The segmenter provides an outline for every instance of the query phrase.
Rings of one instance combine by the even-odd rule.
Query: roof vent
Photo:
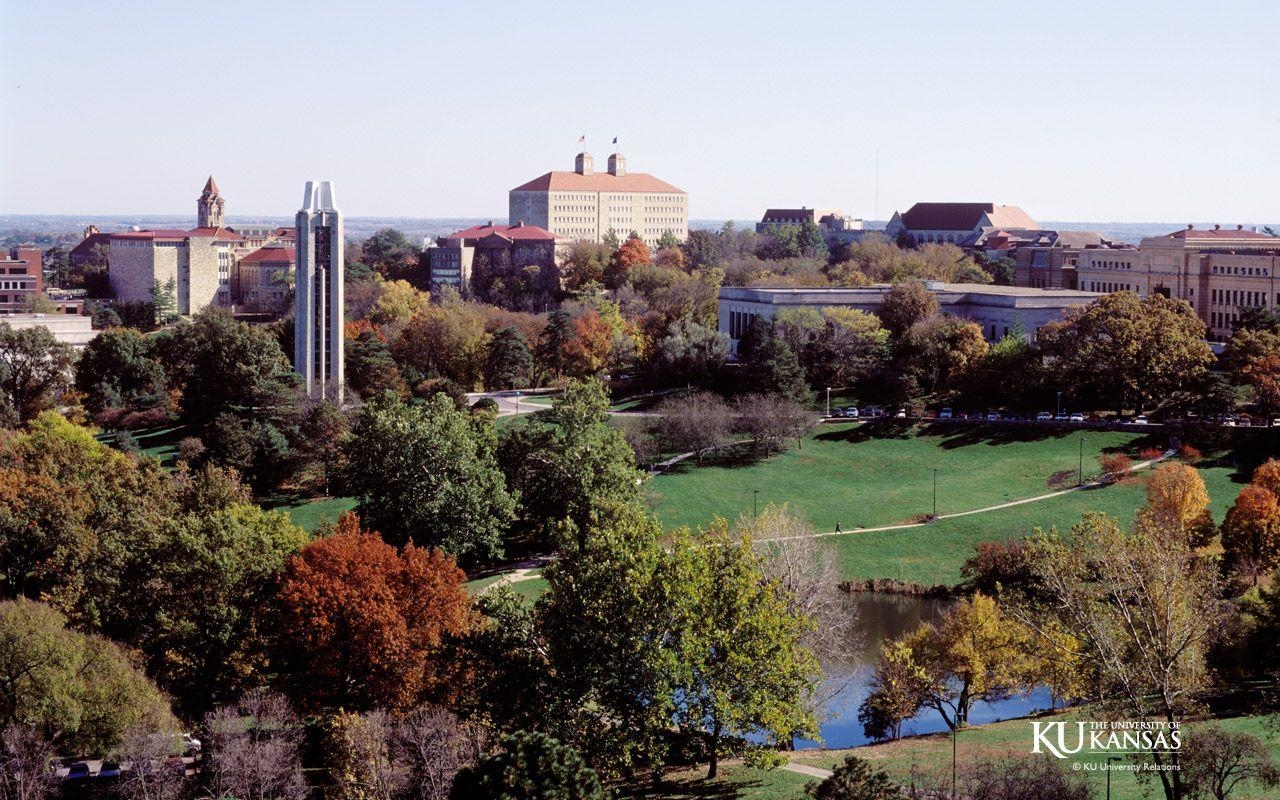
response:
[[[1244,228],[1243,224],[1237,224],[1236,229],[1237,230],[1243,230]]]
[[[516,224],[515,227],[519,228],[523,228],[525,226],[525,222],[523,220],[519,220]]]
[[[494,221],[490,220],[486,222],[486,227],[494,227]]]

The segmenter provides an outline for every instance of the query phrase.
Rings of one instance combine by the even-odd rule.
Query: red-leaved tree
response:
[[[344,513],[332,534],[311,543],[290,559],[280,594],[284,616],[285,660],[300,703],[307,706],[337,706],[358,710],[377,708],[407,709],[442,688],[439,681],[449,671],[442,661],[442,646],[449,636],[465,633],[472,623],[471,601],[464,587],[465,575],[450,556],[438,550],[418,548],[410,544],[398,551],[375,532],[361,531],[356,515]]]

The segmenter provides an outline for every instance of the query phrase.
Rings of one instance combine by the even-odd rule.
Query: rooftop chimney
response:
[[[1219,224],[1215,224],[1212,228],[1216,231],[1221,229],[1221,225]]]

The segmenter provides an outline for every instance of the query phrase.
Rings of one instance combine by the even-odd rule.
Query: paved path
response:
[[[783,766],[784,770],[820,779],[824,779],[833,775],[833,771],[797,763],[789,762]]]
[[[1100,481],[1093,481],[1081,485],[1033,497],[1016,500],[972,510],[939,515],[937,519],[949,519],[990,512],[1016,506],[1045,500],[1084,490],[1099,488],[1107,485]],[[847,530],[823,532],[807,535],[761,539],[755,539],[754,543],[787,541],[796,539],[851,535],[856,534],[926,527],[930,522],[917,522],[871,527],[860,527]],[[1170,450],[1162,453],[1159,457],[1134,464],[1129,471],[1136,471],[1166,460],[1174,455],[1174,451]]]

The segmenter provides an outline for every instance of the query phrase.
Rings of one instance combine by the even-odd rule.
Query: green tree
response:
[[[482,756],[477,764],[462,769],[455,778],[450,797],[456,800],[605,800],[608,796],[594,770],[588,767],[574,748],[544,734],[521,731],[505,737],[497,753]]]
[[[795,352],[775,329],[762,342],[752,347],[746,363],[749,383],[753,390],[769,394],[774,394],[799,403],[808,403],[812,401],[812,393],[806,381],[804,371]]]
[[[393,228],[383,228],[371,235],[361,246],[361,259],[363,263],[389,280],[407,277],[418,263],[420,248],[410,242],[402,232]]]
[[[86,395],[86,406],[94,412],[118,403],[133,408],[143,409],[167,406],[166,376],[162,363],[154,356],[151,340],[133,329],[118,328],[102,332],[91,340],[82,351],[75,367],[75,387]]]
[[[841,765],[837,767],[831,776],[820,782],[813,782],[806,786],[806,794],[815,800],[900,800],[905,797],[884,771],[873,769],[869,762],[849,754]]]
[[[348,491],[358,498],[357,510],[363,520],[396,544],[412,541],[419,546],[438,546],[467,563],[485,562],[501,556],[507,526],[514,515],[515,503],[506,490],[492,451],[492,444],[483,438],[451,400],[437,395],[421,404],[407,405],[386,394],[376,397],[355,416],[350,440],[344,450],[346,459],[345,478]]]
[[[633,453],[622,432],[608,424],[609,400],[604,385],[596,380],[571,382],[561,397],[556,400],[545,422],[536,420],[504,431],[497,451],[509,488],[520,497],[520,515],[528,526],[545,539],[558,524],[570,523],[581,537],[586,537],[595,516],[602,508],[634,502],[639,497],[644,475],[636,469]]]
[[[104,754],[120,741],[125,731],[136,726],[146,726],[153,730],[172,729],[175,723],[160,693],[115,644],[101,637],[83,634],[67,628],[65,618],[53,608],[38,602],[22,600],[0,602],[0,727],[17,724],[33,726],[44,737],[71,752]]]
[[[162,326],[171,324],[178,319],[176,292],[176,281],[173,277],[162,283],[159,279],[155,280],[150,291],[151,303],[154,314],[154,324]]]
[[[916,662],[915,650],[906,640],[890,640],[883,646],[869,685],[869,692],[859,712],[858,718],[863,725],[865,735],[875,740],[900,738],[902,724],[916,715],[927,699],[929,677],[926,669]]]
[[[676,545],[676,558],[688,565],[677,570],[690,605],[685,629],[678,635],[675,700],[677,721],[705,737],[710,760],[707,778],[716,778],[720,751],[727,739],[755,735],[772,745],[789,743],[795,736],[817,736],[817,725],[811,703],[821,672],[815,658],[801,643],[813,621],[795,616],[788,595],[777,582],[764,576],[762,557],[746,539],[739,542],[721,540],[713,546],[687,539]]]
[[[704,326],[685,316],[669,323],[661,338],[656,341],[651,359],[651,366],[656,378],[675,384],[692,383],[706,384],[720,373],[729,355],[729,338],[712,326]]]
[[[550,313],[537,348],[537,360],[547,370],[558,377],[562,375],[567,365],[565,353],[568,344],[574,337],[572,316],[561,308]]]
[[[75,361],[75,353],[69,345],[57,341],[48,328],[41,326],[15,331],[8,323],[0,322],[0,399],[4,406],[2,416],[9,416],[9,422],[30,420],[41,412],[53,407],[70,385],[71,368]]]
[[[1274,788],[1280,785],[1280,767],[1276,764],[1265,741],[1249,733],[1226,731],[1218,723],[1202,723],[1193,730],[1185,742],[1182,760],[1182,767],[1187,799],[1192,800],[1227,800],[1239,786],[1251,783],[1262,788]]]
[[[801,225],[796,237],[796,242],[800,256],[807,258],[825,259],[829,258],[829,249],[821,230],[818,225],[811,220],[806,219]]]
[[[823,326],[802,356],[812,385],[839,387],[851,386],[869,378],[883,367],[888,357],[888,333],[875,315],[854,309],[839,307],[822,308]]]
[[[348,386],[362,398],[368,398],[389,391],[401,397],[408,396],[408,388],[388,345],[384,337],[376,330],[366,329],[353,338],[348,338],[345,343],[345,368]]]
[[[1131,292],[1118,292],[1104,296],[1084,307],[1068,310],[1064,320],[1041,328],[1037,337],[1040,348],[1052,362],[1061,384],[1075,400],[1101,402],[1116,408],[1140,408],[1195,383],[1214,359],[1205,337],[1205,326],[1188,303],[1156,294],[1141,298]]]
[[[489,343],[485,369],[485,384],[488,389],[515,389],[528,387],[534,366],[532,356],[522,333],[516,327],[508,326],[495,332]]]
[[[884,326],[894,341],[901,339],[911,327],[937,314],[940,307],[936,298],[920,281],[908,281],[895,284],[885,296],[878,312]]]

